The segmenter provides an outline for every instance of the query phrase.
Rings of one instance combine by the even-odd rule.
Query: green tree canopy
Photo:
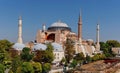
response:
[[[5,69],[4,65],[2,64],[0,64],[0,73],[4,73]]]
[[[116,55],[112,52],[112,47],[120,47],[120,43],[118,41],[114,40],[109,40],[106,42],[100,42],[100,46],[101,48],[100,49],[102,50],[106,57],[111,57]]]
[[[47,49],[45,50],[36,50],[35,53],[35,57],[32,59],[36,62],[40,62],[47,63],[52,63],[53,59],[54,60],[53,47],[50,43],[48,44],[47,45]]]
[[[3,63],[4,60],[9,60],[10,59],[9,50],[9,48],[10,50],[13,44],[7,40],[0,40],[0,63]]]
[[[72,62],[70,65],[70,67],[71,67],[75,68],[77,64],[77,62],[74,58]]]
[[[106,42],[111,48],[114,47],[120,47],[120,43],[116,40],[109,40]]]
[[[44,62],[45,51],[43,50],[36,50],[35,53],[35,55],[33,59],[35,62],[41,62],[39,63]]]
[[[74,43],[71,39],[67,39],[67,40],[65,44],[65,56],[67,63],[70,63],[70,60],[72,60],[75,53]]]
[[[77,54],[76,55],[74,58],[76,61],[85,60],[84,54],[82,52]]]
[[[24,73],[34,73],[34,70],[32,64],[29,62],[25,62],[23,63],[21,69],[22,67],[21,72]]]
[[[12,69],[11,67],[12,72],[16,73],[18,72],[16,72],[18,67],[22,65],[22,62],[19,56],[18,56],[14,57],[14,59],[12,61],[12,67],[11,65]]]
[[[30,52],[30,48],[24,47],[26,48],[23,48],[21,55],[21,59],[24,61],[28,61],[32,60],[33,56],[34,55]]]
[[[41,73],[42,71],[42,65],[38,62],[33,62],[32,65],[33,65],[34,73]]]
[[[9,51],[10,48],[11,50],[11,48],[13,44],[14,43],[12,43],[9,41],[5,39],[4,40],[0,40],[0,52]]]
[[[45,73],[48,73],[49,72],[51,68],[51,64],[50,63],[47,63],[43,64],[43,71],[41,72]]]
[[[43,60],[45,63],[52,63],[53,59],[54,60],[53,47],[50,43],[48,44],[47,45],[47,49],[45,50],[45,54]]]

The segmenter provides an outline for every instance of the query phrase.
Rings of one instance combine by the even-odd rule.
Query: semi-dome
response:
[[[39,43],[38,43],[34,45],[33,50],[33,51],[38,50],[46,50],[47,46],[43,44]]]
[[[60,21],[54,23],[47,29],[50,30],[54,31],[57,30],[67,30],[71,31],[71,29],[67,24]]]
[[[62,45],[61,45],[57,43],[52,43],[52,45],[54,49],[54,51],[64,51]]]
[[[17,50],[21,50],[26,46],[23,44],[19,43],[15,43],[13,46],[14,49]]]

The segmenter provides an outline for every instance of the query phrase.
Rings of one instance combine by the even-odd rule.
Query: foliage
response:
[[[7,60],[10,59],[9,50],[9,48],[10,50],[13,44],[7,40],[0,40],[0,63],[4,63],[2,62],[7,59]]]
[[[92,58],[93,61],[101,60],[106,58],[104,54],[95,54]]]
[[[69,39],[67,39],[65,45],[65,57],[67,62],[70,63],[70,60],[72,60],[74,56],[75,52],[74,45],[73,41]]]
[[[8,73],[12,73],[14,72],[10,69]]]
[[[29,62],[24,62],[22,65],[22,67],[21,72],[24,73],[34,73],[34,70],[32,64]]]
[[[77,62],[74,58],[70,66],[71,67],[75,68],[77,64]]]
[[[21,72],[22,68],[23,67],[19,66],[16,71],[16,73],[22,73],[22,70]]]
[[[32,64],[34,71],[34,73],[41,73],[42,71],[42,65],[38,62],[33,62]]]
[[[24,47],[26,48],[23,48],[21,55],[21,59],[24,61],[28,61],[32,60],[33,56],[32,52],[31,54],[30,52],[30,48]]]
[[[18,73],[16,72],[18,67],[21,66],[22,62],[23,61],[21,61],[19,56],[16,56],[12,61],[12,66],[11,70],[15,73]]]
[[[9,41],[5,39],[4,40],[0,40],[0,52],[3,51],[9,51],[10,48],[11,50],[11,48],[13,44],[14,43],[12,43]]]
[[[45,73],[48,73],[51,69],[51,64],[49,63],[45,63],[44,65],[43,63],[42,69],[43,67],[43,71],[41,72]]]
[[[12,61],[6,60],[5,62],[4,60],[4,65],[6,69],[11,67]]]
[[[61,65],[64,65],[66,61],[65,57],[64,59],[63,57],[62,60],[60,62]]]
[[[4,65],[2,64],[0,64],[0,73],[4,73],[5,69]]]
[[[17,50],[11,49],[10,52],[11,58],[14,58],[19,55],[18,54],[19,52]]]
[[[109,40],[106,42],[111,48],[114,47],[120,47],[120,43],[118,41],[114,40]]]
[[[0,51],[0,63],[4,63],[3,62],[5,59],[5,53],[1,53]]]
[[[76,61],[84,60],[85,58],[83,53],[82,52],[77,54],[76,55],[74,58]]]
[[[45,50],[39,50],[35,51],[36,53],[35,52],[35,57],[32,59],[36,62],[40,62],[47,63],[52,63],[53,59],[54,60],[53,47],[50,43],[48,44],[47,45],[47,49]]]
[[[92,59],[90,56],[86,55],[86,62],[89,63],[93,60]]]
[[[43,60],[45,53],[45,51],[43,50],[36,50],[35,53],[35,55],[33,59],[35,62],[41,62],[39,63],[44,62],[44,58]]]
[[[114,52],[112,52],[112,47],[120,47],[120,43],[118,41],[114,40],[109,40],[106,42],[100,42],[101,49],[105,55],[107,57],[111,57],[115,56]]]
[[[50,43],[48,44],[47,45],[47,49],[45,50],[45,54],[43,59],[44,63],[52,63],[53,59],[54,60],[53,47]]]

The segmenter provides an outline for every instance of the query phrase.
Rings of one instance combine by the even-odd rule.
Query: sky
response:
[[[82,29],[83,39],[94,39],[92,40],[96,41],[96,26],[98,22],[100,25],[100,41],[112,40],[116,40],[120,41],[120,0],[0,0],[0,40],[3,39],[7,39],[12,42],[17,42],[18,34],[18,20],[19,16],[22,16],[23,24],[23,39],[24,43],[35,40],[36,34],[39,29],[42,29],[42,24],[46,24],[47,29],[51,24],[60,20],[65,23],[71,28],[73,32],[77,33],[78,19],[80,11],[81,8],[82,16],[82,23],[83,21]]]

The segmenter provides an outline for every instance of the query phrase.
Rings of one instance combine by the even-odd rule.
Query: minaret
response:
[[[22,43],[21,44],[23,43],[22,38],[22,18],[23,17],[19,16],[18,25],[18,43]]]
[[[99,29],[99,24],[97,24],[96,35],[96,51],[100,51],[100,47],[99,40],[99,33],[100,27]]]
[[[42,31],[45,32],[46,28],[45,24],[43,24],[42,27]]]
[[[82,21],[81,10],[80,13],[78,23],[78,40],[80,43],[81,45],[82,43]]]

